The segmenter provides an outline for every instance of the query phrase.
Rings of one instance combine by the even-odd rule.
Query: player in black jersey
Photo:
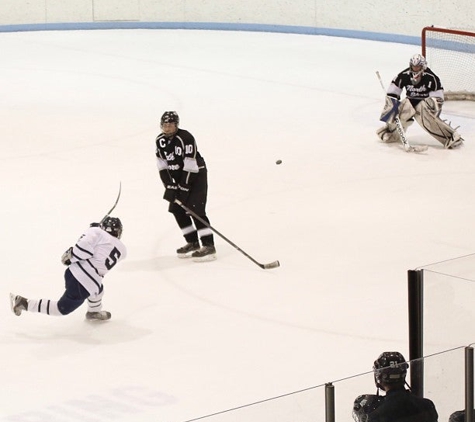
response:
[[[446,148],[451,149],[462,144],[463,140],[457,131],[444,121],[440,117],[444,100],[444,89],[439,78],[427,65],[425,58],[419,54],[415,54],[410,58],[409,66],[397,75],[392,81],[387,91],[386,102],[380,120],[387,123],[376,132],[378,136],[384,143],[395,142],[399,141],[399,135],[396,129],[395,119],[398,115],[404,131],[416,120],[420,125],[424,129]],[[406,97],[400,102],[402,92],[405,88]]]
[[[195,139],[191,133],[179,127],[179,115],[174,111],[167,111],[162,115],[160,124],[162,131],[156,138],[156,151],[157,165],[161,180],[165,188],[164,199],[170,202],[168,211],[173,214],[187,243],[177,250],[178,257],[182,258],[191,257],[196,261],[208,261],[216,259],[216,252],[212,230],[200,221],[187,214],[185,210],[175,202],[175,198],[199,216],[203,220],[209,224],[209,220],[206,214],[206,208],[208,187],[207,172],[205,161],[198,151]]]
[[[407,374],[408,364],[401,353],[397,352],[384,352],[376,360],[373,367],[375,384],[378,390],[376,395],[370,394],[361,395],[356,398],[353,407],[353,417],[356,422],[438,422],[438,416],[434,403],[429,399],[418,397],[409,390],[405,388],[406,383],[405,379]],[[379,396],[379,389],[385,392],[384,396]]]

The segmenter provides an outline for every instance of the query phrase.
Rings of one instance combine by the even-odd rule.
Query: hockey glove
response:
[[[173,203],[177,195],[177,189],[178,189],[176,184],[170,184],[168,185],[167,185],[163,196],[164,197],[162,198],[171,203]]]
[[[399,110],[398,111],[400,103],[398,99],[390,96],[386,96],[385,104],[382,113],[381,112],[380,120],[387,123],[394,123],[394,121],[398,114]]]
[[[177,199],[184,205],[186,205],[189,195],[190,191],[190,185],[180,184],[178,186],[178,190]]]
[[[444,101],[442,98],[438,97],[429,97],[424,100],[425,104],[426,103],[428,111],[434,116],[439,117],[441,113]]]
[[[71,263],[72,253],[73,247],[71,247],[66,251],[64,252],[61,258],[61,261],[64,265],[69,266]]]

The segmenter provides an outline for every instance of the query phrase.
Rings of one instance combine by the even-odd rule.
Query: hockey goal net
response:
[[[436,27],[425,27],[422,31],[422,54],[427,59],[428,65],[440,78],[444,88],[446,100],[470,100],[475,101],[475,33],[467,30],[459,30]]]

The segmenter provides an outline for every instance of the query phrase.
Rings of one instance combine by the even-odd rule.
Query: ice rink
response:
[[[375,134],[385,97],[374,71],[380,71],[386,84],[406,66],[412,54],[420,52],[416,46],[320,36],[263,33],[168,30],[101,30],[1,33],[1,181],[2,261],[0,351],[0,422],[157,422],[182,422],[371,370],[374,359],[385,350],[397,350],[408,356],[406,270],[475,252],[473,221],[475,213],[475,104],[447,102],[443,114],[467,140],[461,148],[447,151],[416,124],[407,131],[410,143],[430,145],[426,154],[406,153],[399,144],[381,144]],[[175,251],[184,242],[164,199],[154,155],[160,116],[166,110],[178,111],[182,127],[193,133],[209,170],[208,214],[213,226],[262,264],[279,259],[282,267],[264,271],[216,235],[218,260],[204,264],[176,258]],[[59,258],[92,222],[100,220],[114,202],[121,182],[122,196],[113,215],[121,218],[129,257],[106,276],[104,307],[113,314],[110,322],[91,324],[84,320],[85,306],[65,318],[28,313],[16,317],[9,308],[9,292],[32,298],[58,299],[63,292],[63,267]],[[351,421],[351,402],[339,422]],[[278,420],[262,413],[258,422]],[[306,422],[289,417],[278,421]],[[208,422],[221,422],[219,415]]]

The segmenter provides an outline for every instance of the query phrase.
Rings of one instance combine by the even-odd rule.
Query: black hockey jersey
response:
[[[387,95],[399,99],[404,88],[406,91],[406,96],[414,107],[421,101],[430,96],[438,97],[444,99],[444,92],[443,87],[439,78],[430,68],[425,69],[418,84],[414,84],[411,78],[412,76],[411,69],[407,68],[398,74],[392,81],[387,91]]]
[[[387,392],[383,402],[373,411],[368,416],[367,422],[438,422],[438,414],[432,401],[428,399],[417,397],[408,390],[402,388],[393,390]]]
[[[162,182],[165,186],[174,183],[185,185],[191,185],[199,171],[206,168],[205,161],[198,151],[195,139],[191,133],[183,129],[178,129],[175,135],[171,137],[166,137],[162,132],[156,139],[156,149],[157,165]]]

